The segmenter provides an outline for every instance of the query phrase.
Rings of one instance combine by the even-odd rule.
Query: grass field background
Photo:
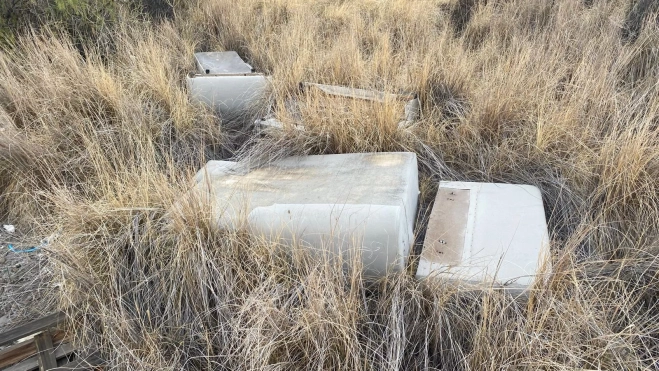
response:
[[[119,369],[444,369],[650,370],[659,368],[659,94],[659,27],[655,2],[614,0],[382,0],[306,1],[286,0],[178,2],[147,14],[148,6],[113,5],[111,11],[100,2],[62,1],[63,22],[55,22],[56,12],[45,15],[41,24],[10,18],[0,53],[0,217],[41,238],[59,230],[59,238],[45,249],[49,297],[42,299],[70,309],[79,343],[96,347]],[[414,151],[419,158],[422,206],[430,204],[439,179],[533,184],[542,190],[552,243],[552,268],[548,280],[531,288],[529,301],[519,302],[497,291],[463,292],[442,282],[422,284],[407,274],[391,275],[375,283],[363,281],[359,267],[346,271],[332,262],[309,259],[303,252],[283,256],[274,245],[252,242],[244,232],[220,232],[212,227],[209,209],[194,204],[173,215],[169,208],[191,185],[190,178],[208,159],[270,160],[293,154],[353,153],[368,151]],[[423,105],[421,119],[411,130],[399,130],[393,108],[368,109],[355,105],[343,112],[319,109],[319,101],[308,100],[302,114],[308,131],[289,129],[262,137],[251,137],[248,128],[222,126],[221,118],[189,102],[183,77],[194,68],[194,51],[235,50],[258,71],[272,75],[276,104],[299,96],[298,82],[306,81],[396,92],[418,92]],[[44,308],[24,307],[26,318]]]

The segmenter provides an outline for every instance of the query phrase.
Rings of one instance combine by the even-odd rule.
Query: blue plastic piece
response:
[[[15,253],[28,253],[36,251],[42,247],[40,246],[33,247],[26,249],[16,249],[12,246],[14,245],[9,244],[8,246],[9,250]]]

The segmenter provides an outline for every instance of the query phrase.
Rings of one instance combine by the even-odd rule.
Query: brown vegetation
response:
[[[41,237],[61,230],[59,238],[46,249],[61,305],[75,318],[80,342],[98,347],[112,364],[123,369],[652,369],[659,367],[659,261],[659,94],[659,30],[653,10],[621,0],[379,1],[212,0],[173,10],[173,19],[147,22],[126,11],[111,28],[111,45],[89,41],[81,47],[65,34],[47,29],[25,33],[0,53],[0,216]],[[273,245],[252,243],[246,234],[213,230],[208,210],[193,204],[175,216],[166,212],[189,185],[190,176],[207,160],[231,157],[264,161],[282,155],[405,150],[416,152],[421,164],[423,205],[433,199],[433,185],[438,179],[527,183],[542,189],[552,240],[552,272],[548,280],[533,287],[529,301],[521,303],[499,292],[458,292],[446,283],[423,284],[406,275],[390,276],[375,284],[363,281],[358,267],[346,272],[331,261],[311,260],[301,252],[286,257]],[[424,106],[420,122],[412,130],[397,130],[397,111],[385,104],[380,110],[347,105],[347,112],[333,114],[311,98],[301,112],[310,129],[251,138],[235,128],[220,129],[220,119],[188,101],[183,78],[193,67],[193,51],[235,50],[260,71],[272,74],[278,108],[298,92],[300,80],[398,92],[418,91]],[[633,16],[643,23],[629,29]]]

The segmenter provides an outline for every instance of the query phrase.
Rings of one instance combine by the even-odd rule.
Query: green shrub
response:
[[[150,18],[172,17],[173,13],[173,5],[167,0],[132,0],[121,2],[113,0],[5,0],[0,3],[0,43],[11,44],[18,34],[31,29],[38,30],[45,26],[68,33],[80,49],[91,43],[96,46],[108,46],[112,44],[111,29],[121,20],[143,14]]]

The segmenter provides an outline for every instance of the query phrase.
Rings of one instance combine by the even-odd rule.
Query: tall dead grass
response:
[[[0,199],[2,216],[44,234],[61,229],[61,236],[48,250],[63,307],[69,308],[81,343],[98,347],[111,365],[124,369],[650,369],[659,368],[659,335],[657,303],[659,232],[658,28],[651,8],[632,39],[626,36],[630,18],[642,10],[623,1],[441,1],[361,0],[308,2],[287,0],[229,2],[214,0],[182,8],[174,20],[151,24],[130,19],[116,27],[112,53],[90,44],[83,58],[65,35],[46,33],[26,35],[0,54]],[[301,252],[283,256],[277,246],[252,242],[245,233],[214,230],[208,209],[195,204],[174,215],[166,212],[188,186],[190,177],[208,158],[270,159],[279,155],[414,150],[420,158],[423,216],[439,179],[528,183],[542,189],[552,240],[552,272],[549,280],[533,287],[528,301],[521,303],[497,291],[460,292],[446,282],[420,283],[404,273],[365,283],[358,268],[346,271],[330,260],[312,259]],[[227,139],[246,136],[220,127],[218,118],[188,102],[182,77],[193,68],[192,51],[236,50],[258,70],[272,74],[277,109],[285,123],[295,119],[285,115],[286,100],[294,97],[303,103],[301,116],[309,130],[290,129],[238,143]],[[397,92],[418,92],[423,104],[422,118],[411,130],[397,130],[397,112],[388,105],[368,107],[344,104],[339,112],[317,98],[299,93],[299,81],[339,84]]]

